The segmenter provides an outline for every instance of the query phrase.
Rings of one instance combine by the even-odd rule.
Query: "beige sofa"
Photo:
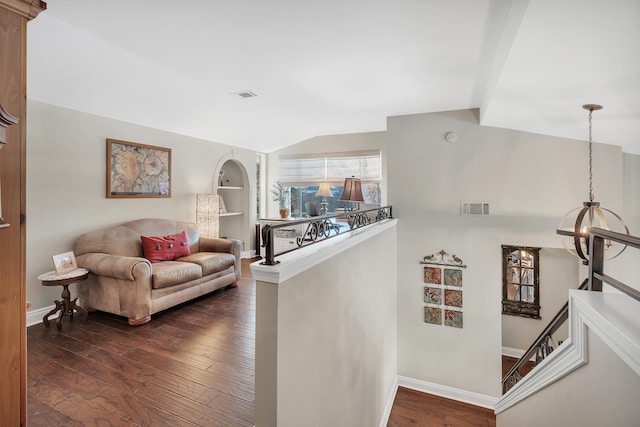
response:
[[[242,243],[236,240],[200,237],[196,224],[162,219],[142,219],[88,233],[76,238],[74,249],[78,266],[90,270],[89,279],[77,285],[81,304],[89,309],[98,310],[126,317],[130,325],[141,325],[151,321],[151,315],[223,287],[236,285],[241,275],[240,255]],[[188,244],[190,255],[153,263],[144,257],[141,236],[170,236],[185,231],[186,241],[181,243],[183,247]]]

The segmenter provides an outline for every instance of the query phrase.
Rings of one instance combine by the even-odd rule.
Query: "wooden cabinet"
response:
[[[26,226],[25,221],[26,201],[26,40],[27,22],[46,8],[46,4],[38,0],[0,0],[0,104],[12,116],[18,118],[19,122],[6,128],[6,143],[0,151],[0,175],[2,216],[10,226],[0,229],[0,325],[0,400],[0,426],[26,425],[26,323],[25,246]]]

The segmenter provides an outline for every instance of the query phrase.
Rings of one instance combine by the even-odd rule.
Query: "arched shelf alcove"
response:
[[[241,240],[244,245],[243,251],[250,250],[250,228],[248,225],[250,206],[250,187],[249,178],[245,167],[241,162],[228,155],[220,159],[215,172],[213,184],[213,193],[220,195],[220,204],[221,208],[220,219],[220,231],[219,235],[222,237]]]

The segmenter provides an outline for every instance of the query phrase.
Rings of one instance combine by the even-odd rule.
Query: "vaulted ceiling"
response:
[[[473,108],[480,108],[480,124],[578,139],[587,139],[587,113],[580,106],[596,102],[606,108],[594,114],[594,141],[623,146],[623,151],[640,155],[640,0],[269,0],[181,0],[48,0],[48,9],[28,25],[28,99],[267,153],[317,135],[385,130],[387,116]],[[252,92],[256,97],[241,97],[240,92]]]

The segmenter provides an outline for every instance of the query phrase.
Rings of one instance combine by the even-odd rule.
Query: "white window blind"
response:
[[[381,181],[381,166],[380,151],[370,151],[343,153],[326,153],[318,155],[292,156],[282,156],[278,159],[280,164],[279,179],[283,184],[290,186],[302,186],[318,184],[323,181],[327,181],[335,185],[341,185],[345,178],[353,176],[364,181]]]

